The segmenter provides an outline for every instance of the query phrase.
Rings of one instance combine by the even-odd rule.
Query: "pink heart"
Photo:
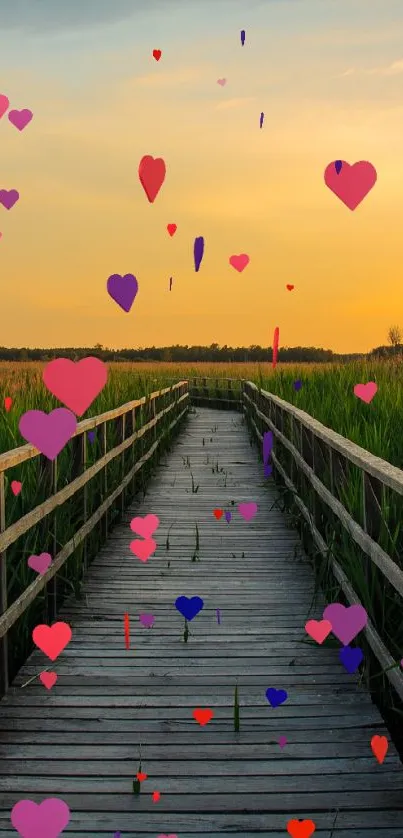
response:
[[[139,615],[139,619],[143,626],[146,627],[152,627],[155,621],[155,619],[154,615],[145,613]]]
[[[308,635],[314,639],[318,644],[322,644],[326,638],[330,633],[332,629],[332,625],[330,621],[326,620],[317,621],[315,620],[309,620],[305,625],[305,629]]]
[[[8,118],[10,123],[14,125],[19,131],[23,130],[33,118],[33,112],[27,109],[18,110],[14,109],[9,111]]]
[[[32,569],[41,574],[45,573],[51,564],[53,559],[49,553],[43,553],[38,555],[31,555],[28,559],[28,566]]]
[[[57,838],[66,827],[70,820],[70,810],[67,804],[61,798],[46,798],[39,805],[28,799],[19,800],[14,806],[11,812],[11,822],[15,830],[24,838]]]
[[[354,386],[354,394],[363,401],[367,404],[371,402],[377,391],[377,386],[375,382],[369,382],[366,384],[358,384]]]
[[[244,503],[238,504],[238,511],[241,516],[247,521],[253,519],[257,513],[258,507],[256,503],[252,502],[253,503]]]
[[[140,540],[133,540],[130,545],[131,551],[138,557],[140,561],[145,562],[147,561],[151,554],[155,552],[157,545],[155,541],[151,537],[150,539]]]
[[[43,381],[48,390],[74,413],[81,417],[106,385],[108,374],[106,364],[99,359],[89,356],[77,362],[64,358],[56,359],[47,364],[43,371]]]
[[[41,682],[48,690],[52,688],[56,682],[58,678],[57,673],[48,671],[44,671],[40,673],[39,678]]]
[[[3,94],[0,94],[0,118],[4,115],[7,110],[9,106],[9,100],[7,96]]]
[[[52,411],[48,414],[38,410],[32,410],[28,411],[21,416],[19,423],[19,429],[22,437],[33,445],[50,460],[54,460],[67,443],[74,435],[77,425],[76,419],[72,412],[63,408],[59,408]]]
[[[22,487],[22,483],[18,481],[12,481],[11,484],[11,489],[15,497],[16,496],[21,492]]]
[[[231,266],[235,268],[238,272],[242,272],[248,264],[250,260],[249,256],[246,254],[242,254],[238,255],[234,255],[230,257],[229,262]]]
[[[158,516],[151,514],[144,516],[144,518],[138,517],[133,518],[130,524],[131,530],[138,535],[144,538],[150,538],[155,531],[158,527],[160,522]]]
[[[217,82],[220,86],[224,86],[226,83],[226,79],[224,78],[220,79],[218,79]]]
[[[285,745],[286,745],[287,741],[286,737],[283,736],[279,738],[278,743],[282,749]]]
[[[377,173],[373,165],[366,161],[359,161],[352,165],[344,161],[338,161],[342,164],[338,174],[335,162],[330,163],[325,170],[324,177],[325,183],[350,210],[354,211],[375,184],[377,179]]]

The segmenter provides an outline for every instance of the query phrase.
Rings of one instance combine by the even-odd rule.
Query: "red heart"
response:
[[[168,232],[171,237],[173,236],[177,229],[177,225],[173,223],[172,224],[168,224],[167,227]]]
[[[11,408],[12,404],[12,398],[10,397],[5,397],[4,402],[5,408],[8,413]]]
[[[382,764],[386,756],[388,750],[389,744],[387,738],[384,736],[374,735],[371,740],[371,749],[379,764]]]
[[[209,709],[196,708],[192,714],[196,721],[202,726],[206,725],[213,717],[213,710]]]
[[[147,779],[148,775],[147,774],[142,772],[138,772],[136,776],[137,780],[139,780],[139,782],[141,782]]]
[[[49,690],[53,687],[56,682],[58,677],[56,673],[48,671],[44,671],[40,673],[39,678],[42,684]]]
[[[153,50],[153,56],[157,62],[158,61],[159,61],[161,57],[161,50]]]
[[[22,487],[22,483],[19,481],[12,481],[11,484],[11,489],[15,497],[16,496],[21,492]]]
[[[294,285],[288,284],[286,286],[287,290],[291,291],[292,290],[294,289]]]
[[[218,509],[218,508],[213,510],[213,513],[217,520],[219,520],[222,516],[224,512],[222,509]]]
[[[311,820],[305,820],[291,819],[287,824],[287,830],[290,835],[294,838],[309,838],[315,832],[316,828],[316,824]]]
[[[153,799],[153,802],[158,802],[160,798],[160,792],[158,791],[154,791],[152,795]]]

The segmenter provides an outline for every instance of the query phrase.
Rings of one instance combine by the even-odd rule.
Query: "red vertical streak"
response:
[[[276,327],[274,331],[273,344],[273,355],[272,364],[273,368],[275,368],[277,363],[278,354],[279,336],[279,327]]]
[[[126,649],[129,650],[130,648],[130,633],[129,635],[130,629],[129,617],[128,613],[124,613],[124,621],[125,641]]]

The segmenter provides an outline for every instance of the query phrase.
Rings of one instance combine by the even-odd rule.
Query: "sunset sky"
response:
[[[0,121],[1,189],[18,189],[21,199],[9,212],[0,205],[0,346],[92,346],[96,343],[115,348],[177,344],[271,345],[274,326],[280,326],[280,346],[313,345],[356,353],[386,342],[388,327],[403,320],[403,2],[399,0],[147,0],[0,0],[0,92],[8,96],[12,108],[31,108],[35,118],[20,134],[4,116]],[[379,181],[353,213],[324,185],[323,174],[328,162],[369,160],[377,170]],[[168,176],[154,204],[149,204],[138,178],[138,161],[146,154],[165,158]],[[110,273],[135,273],[140,288],[130,313],[125,314],[107,294],[106,283]],[[193,270],[193,240],[204,235],[206,252],[199,273]],[[228,265],[229,256],[247,252],[251,262],[241,274]],[[172,221],[179,227],[171,240],[165,226]],[[159,63],[152,58],[152,49],[163,50]],[[246,29],[246,46],[240,44],[240,29]],[[259,127],[260,112],[266,114],[263,129]],[[226,77],[227,85],[220,88],[216,79]]]

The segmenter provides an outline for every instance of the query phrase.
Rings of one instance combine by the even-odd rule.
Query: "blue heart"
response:
[[[204,601],[200,597],[196,596],[189,598],[185,596],[179,596],[175,602],[175,606],[180,613],[188,620],[190,621],[203,609],[204,605]]]
[[[91,431],[89,432],[88,433],[88,440],[92,443],[94,442],[95,438],[95,431]]]
[[[284,690],[277,690],[273,688],[268,688],[266,691],[266,697],[268,701],[272,707],[277,707],[286,701],[288,697],[288,693]]]
[[[349,674],[353,674],[358,668],[364,658],[363,652],[360,647],[355,647],[345,646],[340,650],[339,654],[340,660]]]

